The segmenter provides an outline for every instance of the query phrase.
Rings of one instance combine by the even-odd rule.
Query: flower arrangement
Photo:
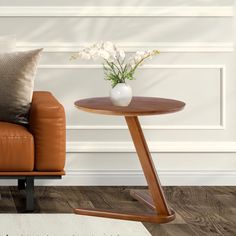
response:
[[[91,47],[87,47],[76,53],[72,55],[71,59],[75,59],[80,58],[88,60],[92,59],[95,60],[101,57],[104,61],[103,66],[105,75],[105,79],[111,81],[113,89],[118,83],[124,83],[128,80],[135,80],[134,74],[137,68],[142,65],[145,60],[159,54],[159,51],[155,50],[149,51],[138,51],[133,55],[128,58],[124,51],[125,50],[120,49],[114,44],[111,42],[103,42],[101,43],[93,44]]]
[[[125,54],[124,50],[120,49],[114,44],[111,42],[104,42],[100,43],[94,44],[89,47],[87,47],[72,55],[71,60],[79,58],[88,60],[92,59],[95,60],[99,58],[103,60],[103,64],[105,79],[111,82],[112,86],[110,93],[110,98],[113,104],[117,106],[128,106],[132,99],[132,90],[130,86],[126,82],[126,80],[133,80],[135,79],[134,75],[137,68],[143,64],[145,60],[146,60],[160,53],[156,50],[148,51],[138,51],[130,56],[129,57]]]

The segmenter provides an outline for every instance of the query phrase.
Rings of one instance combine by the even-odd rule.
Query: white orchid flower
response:
[[[134,57],[134,61],[137,63],[142,60],[143,56],[139,55],[137,55]]]
[[[116,49],[115,45],[111,42],[108,41],[104,43],[103,46],[104,49],[109,52],[114,52]]]
[[[124,50],[119,50],[118,53],[118,57],[123,61],[124,60],[126,56]]]
[[[93,47],[93,48],[90,49],[89,53],[93,60],[94,58],[94,60],[97,59],[99,57],[98,52],[98,50],[97,49]]]
[[[151,53],[153,52],[146,50],[148,51],[137,51],[134,57],[134,61],[137,63],[138,63],[145,58],[148,57],[150,58],[151,57]],[[140,67],[142,64],[141,62]]]
[[[97,44],[96,42],[95,47],[99,49],[103,47],[103,43],[101,42],[98,43]]]
[[[79,54],[79,55],[82,59],[89,60],[92,58],[90,54],[89,53],[85,51],[81,51]]]
[[[145,51],[137,51],[136,54],[136,56],[140,56],[143,57],[147,54],[146,53]]]
[[[91,59],[96,59],[99,57],[104,59],[104,63],[105,79],[112,81],[112,87],[119,83],[124,83],[127,79],[131,80],[135,79],[134,74],[137,68],[142,65],[145,60],[160,53],[156,50],[148,51],[138,51],[133,55],[128,58],[124,50],[117,48],[117,46],[111,42],[107,41],[108,42],[103,42],[94,44],[81,50],[72,56],[71,59],[75,59],[80,58],[88,60]]]
[[[98,55],[104,59],[109,60],[111,57],[111,55],[109,54],[110,53],[105,50],[99,50]]]

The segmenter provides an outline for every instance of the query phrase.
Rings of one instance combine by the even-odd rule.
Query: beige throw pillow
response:
[[[28,114],[30,106],[32,99],[34,80],[39,59],[42,49],[37,49],[37,50],[18,52],[0,54],[0,121],[4,121],[23,124],[28,124]]]

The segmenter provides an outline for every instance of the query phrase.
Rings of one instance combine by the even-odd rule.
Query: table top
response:
[[[77,108],[85,111],[95,113],[108,115],[133,116],[154,115],[163,114],[176,112],[181,110],[185,107],[185,103],[177,100],[153,97],[133,97],[131,103],[126,107],[114,106],[111,101],[109,97],[93,97],[95,98],[90,98],[79,100],[74,103]]]

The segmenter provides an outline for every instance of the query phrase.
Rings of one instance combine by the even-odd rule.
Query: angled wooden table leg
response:
[[[147,144],[139,122],[138,117],[130,117],[126,116],[126,121],[136,149],[145,177],[148,184],[149,189],[151,197],[142,190],[131,190],[131,196],[147,205],[155,210],[157,214],[169,216],[173,215],[174,216],[173,212],[168,207],[158,176]]]
[[[138,117],[134,116],[126,116],[125,118],[137,152],[144,174],[148,184],[149,189],[151,196],[141,190],[132,190],[130,195],[150,207],[155,211],[151,214],[133,214],[117,212],[97,209],[75,209],[75,213],[85,215],[104,217],[119,219],[131,220],[152,222],[159,223],[166,223],[171,221],[175,219],[175,212],[168,208],[168,207],[161,185],[157,175],[155,167],[153,162],[144,136],[142,130],[141,126],[139,122]]]

